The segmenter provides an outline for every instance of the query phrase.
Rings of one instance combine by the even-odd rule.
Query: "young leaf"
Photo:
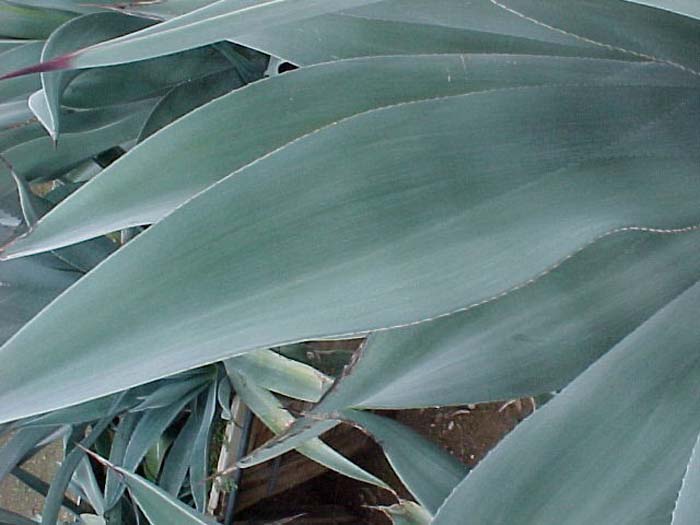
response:
[[[237,394],[255,415],[276,434],[281,433],[294,422],[294,417],[284,408],[273,394],[259,387],[250,379],[240,374],[226,362],[227,370]],[[326,444],[317,439],[313,439],[297,447],[298,452],[321,464],[346,476],[390,490],[385,483],[348,460]]]

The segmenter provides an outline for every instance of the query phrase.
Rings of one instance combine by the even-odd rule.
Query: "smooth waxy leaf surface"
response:
[[[700,107],[697,90],[680,88],[563,87],[494,91],[401,105],[360,115],[310,135],[233,174],[134,239],[70,289],[0,350],[5,365],[0,372],[0,421],[73,404],[254,349],[325,336],[340,336],[402,325],[453,312],[521,285],[588,243],[613,229],[641,225],[675,229],[700,222],[695,200],[700,194],[694,146],[698,139],[695,123]],[[70,334],[56,330],[91,304],[100,304],[109,296],[110,307],[95,314],[90,324],[77,326]],[[83,378],[80,387],[62,388],[76,372]],[[107,363],[130,373],[101,375]],[[21,407],[1,400],[20,395],[24,401]],[[53,395],[44,396],[41,389],[51,383]],[[29,375],[25,362],[39,362]],[[129,325],[128,333],[114,328]]]
[[[228,365],[254,380],[256,384],[271,391],[290,397],[313,402],[317,402],[332,383],[332,379],[308,365],[285,357],[270,350],[262,349],[229,359]]]
[[[49,253],[13,261],[0,261],[0,299],[3,305],[0,315],[0,341],[5,342],[51,301],[72,284],[82,275]]]
[[[180,525],[215,525],[216,521],[212,518],[199,513],[170,495],[160,488],[139,476],[128,471],[115,466],[111,466],[117,473],[128,487],[131,495],[148,520],[153,525],[168,525],[176,523]]]
[[[625,1],[593,0],[581,0],[554,3],[541,0],[490,0],[495,4],[536,24],[550,28],[563,34],[577,37],[589,42],[595,42],[604,47],[624,52],[632,57],[669,63],[693,72],[698,76],[700,69],[700,20]],[[615,20],[614,32],[611,28],[610,20]],[[576,11],[576,16],[571,16],[572,10]]]
[[[697,497],[700,493],[700,460],[698,448],[700,447],[700,437],[692,452],[673,513],[673,517],[671,525],[690,525],[695,521],[700,514],[700,498]]]
[[[559,390],[657,311],[700,278],[700,269],[692,256],[700,247],[700,232],[673,235],[639,232],[625,232],[600,240],[534,283],[487,304],[431,322],[370,335],[355,366],[345,374],[314,411],[319,415],[350,407],[397,409],[466,404],[520,398]]]
[[[76,14],[61,10],[42,8],[20,5],[16,2],[2,0],[0,4],[0,37],[5,38],[36,39],[45,38],[56,28],[72,18]]]
[[[40,59],[45,62],[62,55],[92,44],[139,30],[153,24],[152,21],[116,13],[94,13],[72,19],[52,33],[44,45]],[[77,73],[69,71],[41,73],[41,79],[43,88],[42,92],[48,111],[48,120],[44,124],[52,137],[57,138],[60,131],[61,99],[64,90]]]
[[[378,0],[220,0],[211,4],[158,25],[60,57],[41,70],[96,67],[127,63],[175,53],[229,39],[238,34],[244,34],[263,29],[270,30],[279,25],[291,23],[318,15],[374,2]]]
[[[700,285],[696,284],[658,313],[587,370],[551,401],[515,429],[479,464],[455,490],[435,516],[434,525],[462,525],[466,514],[477,523],[520,525],[636,524],[640,525],[669,523],[690,455],[700,429],[700,354],[696,351],[700,328],[694,320],[700,298]]]
[[[433,515],[449,495],[454,488],[467,475],[467,468],[445,451],[407,427],[396,421],[367,412],[352,410],[348,410],[342,414],[369,432],[382,448],[391,465],[408,490],[414,495],[420,504]]]
[[[83,70],[72,80],[63,93],[63,103],[68,106],[79,108],[90,108],[121,104],[162,95],[182,83],[231,68],[231,62],[217,47],[209,46],[154,59],[112,67]],[[234,48],[233,44],[222,44],[223,49]]]
[[[404,54],[448,53],[507,53],[570,56],[618,57],[622,54],[534,24],[497,6],[489,0],[477,0],[466,2],[459,0],[443,0],[436,2],[421,0],[386,0],[357,8],[324,15],[279,26],[272,31],[266,30],[233,37],[235,41],[285,59],[300,65],[304,65],[352,57]]]
[[[33,42],[14,47],[1,53],[0,56],[0,75],[8,73],[12,71],[29,65],[36,62],[40,59],[43,46],[43,42]],[[28,94],[41,88],[41,83],[39,78],[35,76],[28,76],[0,81],[0,101],[8,101],[16,97],[23,95]]]
[[[697,19],[700,19],[700,4],[693,0],[626,0],[626,1],[649,6],[654,7]]]
[[[3,253],[20,255],[58,247],[127,227],[155,222],[186,200],[225,176],[305,135],[345,118],[385,106],[430,98],[506,87],[594,82],[610,84],[689,86],[698,85],[698,79],[668,66],[607,61],[585,61],[564,58],[455,55],[439,56],[380,57],[345,61],[306,68],[255,84],[219,99],[186,116],[135,148],[44,218],[29,236],[18,241]]]
[[[49,179],[59,175],[86,159],[121,143],[136,137],[155,101],[145,101],[117,107],[76,113],[74,120],[83,120],[83,125],[88,129],[79,129],[72,133],[68,131],[76,124],[66,124],[69,126],[58,145],[54,145],[53,139],[46,136],[17,145],[3,152],[3,157],[9,162],[16,173],[29,181],[37,179]],[[0,164],[0,175],[10,171],[7,166]]]

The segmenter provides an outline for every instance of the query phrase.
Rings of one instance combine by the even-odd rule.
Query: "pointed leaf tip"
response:
[[[74,58],[78,55],[78,51],[60,56],[48,61],[21,68],[1,76],[0,77],[0,81],[28,75],[31,74],[47,72],[68,69],[73,66]]]

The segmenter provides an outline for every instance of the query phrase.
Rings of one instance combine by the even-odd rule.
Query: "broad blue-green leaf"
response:
[[[275,434],[281,433],[293,423],[295,418],[286,410],[282,406],[278,399],[270,392],[257,386],[251,379],[239,373],[225,361],[227,371],[237,394],[250,410]],[[296,450],[301,454],[326,467],[349,477],[388,489],[387,485],[382,481],[355,464],[318,439],[313,439],[301,445]]]
[[[55,146],[52,139],[47,136],[35,139],[13,147],[3,152],[3,156],[12,166],[15,172],[31,182],[36,179],[48,179],[58,176],[83,160],[128,140],[136,137],[155,101],[149,100],[108,109],[80,112],[73,120],[77,121],[80,116],[84,117],[83,128],[70,132],[66,129],[59,144]],[[5,166],[0,165],[0,176],[9,169]]]
[[[0,53],[4,53],[4,52],[9,50],[26,44],[33,43],[31,40],[17,39],[12,39],[0,38]]]
[[[679,14],[700,20],[700,5],[694,0],[626,0],[626,1],[649,6]]]
[[[238,34],[251,33],[262,29],[271,30],[276,26],[291,23],[318,15],[375,2],[379,0],[220,0],[209,5],[149,28],[65,55],[52,63],[48,68],[85,68],[121,64],[175,53],[229,39]]]
[[[313,402],[317,402],[332,383],[332,379],[310,366],[288,358],[267,349],[262,349],[229,359],[228,365],[252,379],[258,385],[271,391],[290,397]]]
[[[700,436],[694,447],[683,479],[681,488],[673,513],[673,517],[671,525],[692,525],[700,514],[700,498],[697,497],[700,493],[700,458],[698,455],[698,449],[700,446]]]
[[[144,19],[111,12],[103,12],[84,15],[70,20],[53,32],[46,41],[41,54],[41,60],[45,62],[62,55],[103,41],[137,31],[154,23]],[[56,139],[61,131],[60,120],[62,94],[66,87],[77,74],[73,70],[41,73],[42,91],[48,110],[49,121],[43,123],[52,137]]]
[[[220,72],[211,74],[182,84],[174,88],[154,107],[138,137],[139,142],[144,140],[162,128],[198,107],[208,102],[244,85],[240,74],[234,67]]]
[[[541,0],[490,0],[495,4],[540,26],[547,27],[566,35],[578,37],[587,42],[597,43],[602,47],[622,51],[633,57],[672,64],[700,75],[700,20],[626,1],[594,0],[574,0],[567,2],[552,2]],[[573,10],[577,16],[571,16]]]
[[[0,422],[73,404],[252,350],[321,337],[340,337],[422,321],[459,310],[522,285],[573,252],[611,230],[630,227],[681,228],[700,223],[696,200],[700,195],[696,151],[700,102],[696,89],[669,88],[556,86],[499,90],[399,105],[353,117],[307,136],[229,176],[138,236],[72,287],[0,350]],[[101,305],[107,296],[111,305],[68,333],[57,329],[84,312],[87,305]],[[109,364],[129,373],[101,374]],[[78,387],[68,380],[77,374],[83,379]],[[8,401],[22,397],[21,407]],[[52,396],[43,393],[50,383]]]
[[[31,235],[18,241],[5,254],[23,254],[41,251],[132,226],[156,222],[186,200],[225,176],[316,130],[361,113],[385,106],[430,98],[506,87],[597,82],[613,85],[698,85],[698,79],[668,66],[607,61],[594,61],[563,58],[474,55],[382,57],[345,61],[305,68],[254,84],[213,101],[156,134],[127,154],[45,217]]]
[[[366,430],[382,448],[392,467],[406,487],[429,513],[434,514],[457,485],[467,475],[467,468],[447,452],[399,422],[364,411],[350,410],[343,412],[343,415]]]
[[[116,250],[117,245],[105,237],[102,237],[50,252],[57,258],[71,268],[81,272],[87,272]],[[16,184],[22,210],[26,224],[30,227],[34,226],[41,216],[50,210],[52,205],[49,201],[33,194],[23,177],[13,173]]]
[[[235,35],[234,41],[269,53],[300,65],[305,65],[350,57],[407,54],[448,53],[507,53],[567,56],[590,56],[619,58],[622,54],[534,24],[497,6],[489,0],[442,0],[438,2],[427,0],[386,0],[357,8],[324,15],[244,35]]]
[[[169,90],[182,83],[205,76],[230,69],[232,63],[221,50],[233,51],[238,48],[232,44],[221,44],[221,46],[209,46],[154,59],[112,67],[84,70],[64,89],[62,101],[64,105],[77,108],[91,108],[122,104],[126,102],[141,100],[167,94]]]
[[[0,132],[20,126],[34,117],[28,106],[27,101],[23,100],[17,100],[0,104]]]
[[[31,42],[5,51],[0,54],[0,75],[5,74],[17,69],[36,63],[40,59],[43,46],[43,42]],[[0,101],[8,101],[14,98],[22,95],[26,95],[41,88],[41,83],[39,78],[35,76],[28,76],[0,81]]]
[[[4,307],[0,311],[0,341],[4,342],[12,336],[50,302],[79,278],[81,274],[63,263],[51,254],[43,254],[14,261],[0,261],[0,299]]]
[[[11,1],[1,0],[0,5],[0,37],[5,38],[38,39],[47,37],[54,29],[72,18],[76,14],[61,10],[23,6]]]
[[[674,235],[626,231],[598,241],[535,282],[489,303],[427,323],[370,335],[355,366],[341,378],[315,411],[320,415],[350,407],[381,408],[410,408],[464,404],[521,398],[561,389],[601,356],[679,294],[700,279],[700,270],[692,255],[700,249],[700,231]]]
[[[462,525],[467,514],[476,523],[495,525],[573,525],[668,524],[692,449],[700,429],[700,354],[697,350],[700,327],[694,320],[700,298],[700,284],[696,284],[655,315],[581,375],[558,395],[509,434],[460,484],[437,513],[433,525]]]

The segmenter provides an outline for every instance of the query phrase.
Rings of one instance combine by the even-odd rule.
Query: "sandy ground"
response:
[[[44,498],[10,475],[0,482],[0,507],[28,517],[33,518],[41,512]],[[62,446],[57,442],[44,448],[28,462],[24,464],[24,468],[47,482],[51,480],[62,458]],[[62,513],[61,518],[67,520],[72,516],[68,513]],[[6,443],[7,437],[0,438],[0,447]]]

